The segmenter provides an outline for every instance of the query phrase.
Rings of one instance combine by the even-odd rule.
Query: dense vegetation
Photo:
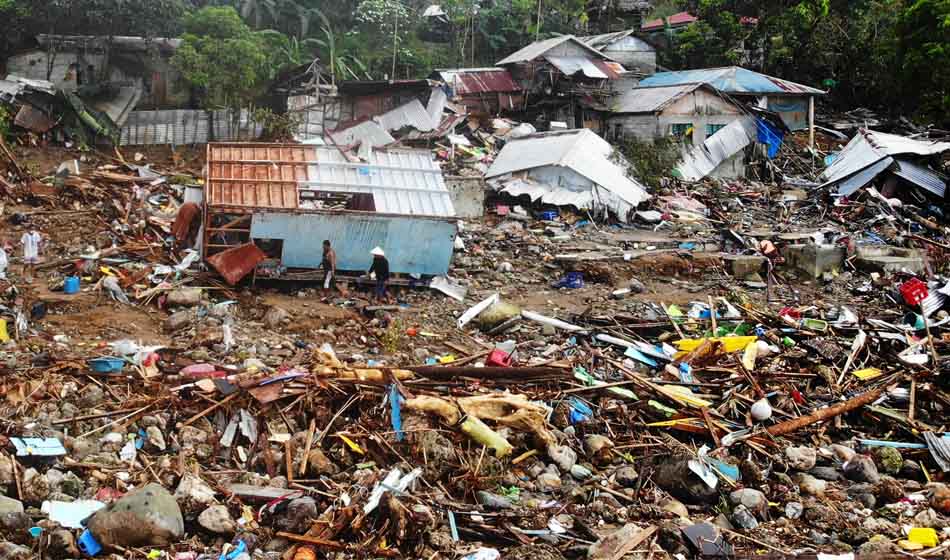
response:
[[[436,67],[486,66],[537,38],[563,33],[590,34],[601,32],[596,23],[608,0],[257,0],[0,0],[0,20],[6,25],[0,37],[0,56],[29,45],[35,33],[183,36],[187,44],[176,60],[190,81],[215,105],[250,96],[283,68],[305,63],[318,55],[338,79],[423,77]],[[701,20],[675,33],[667,29],[659,63],[669,69],[737,64],[831,90],[830,103],[843,108],[861,105],[892,113],[902,113],[946,125],[950,115],[950,0],[655,0],[642,17],[662,17],[687,8]],[[441,18],[421,17],[427,7],[437,2],[445,14]]]

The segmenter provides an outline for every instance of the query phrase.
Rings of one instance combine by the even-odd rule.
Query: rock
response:
[[[673,498],[662,498],[657,504],[663,511],[671,513],[680,518],[689,519],[689,511],[683,503]]]
[[[178,542],[184,534],[184,523],[181,511],[174,497],[160,485],[152,483],[127,494],[118,500],[109,504],[89,518],[87,527],[105,548],[115,545],[125,547],[152,546],[164,546]]]
[[[839,444],[832,444],[829,448],[838,460],[843,463],[849,461],[856,456],[856,452],[849,447]]]
[[[180,311],[175,313],[174,313],[167,318],[164,323],[164,329],[168,332],[176,332],[190,325],[194,315],[191,311]]]
[[[718,490],[711,488],[689,469],[688,462],[691,458],[690,456],[675,456],[662,459],[655,469],[653,479],[656,484],[676,498],[681,500],[688,504],[702,504],[715,502],[719,496]]]
[[[6,496],[0,495],[0,515],[3,515],[11,513],[20,513],[24,512],[24,507],[21,501]]]
[[[930,506],[935,510],[944,514],[950,514],[950,486],[940,483],[937,483],[930,485]]]
[[[823,497],[827,488],[827,482],[823,480],[818,479],[811,475],[806,473],[797,473],[795,479],[801,492],[806,495],[818,497]]]
[[[896,502],[902,499],[905,495],[903,487],[901,483],[892,477],[888,476],[883,476],[874,488],[874,494],[880,504],[887,504]]]
[[[0,541],[0,559],[5,560],[32,560],[34,557],[32,550],[29,548],[12,543],[13,542]]]
[[[169,306],[194,306],[201,303],[202,291],[200,288],[181,288],[169,291],[166,297],[166,304]]]
[[[4,454],[5,455],[0,455],[0,484],[4,485],[15,484],[14,460],[12,457]]]
[[[763,517],[767,511],[768,505],[768,501],[764,493],[758,490],[747,488],[743,488],[730,493],[730,500],[732,504],[744,506],[756,515]]]
[[[578,480],[585,480],[593,476],[593,472],[589,469],[579,464],[575,464],[570,471],[571,476]]]
[[[937,529],[941,528],[944,524],[937,512],[930,508],[928,508],[921,511],[913,517],[916,527],[929,527]]]
[[[0,528],[6,536],[15,542],[22,544],[28,544],[32,538],[28,531],[34,524],[33,520],[28,513],[22,512],[12,512],[0,514]]]
[[[560,490],[562,484],[560,476],[556,474],[548,472],[545,472],[537,477],[537,482],[539,489],[544,492],[552,492]]]
[[[329,459],[320,448],[312,449],[308,457],[308,469],[312,475],[319,477],[324,475],[329,476],[335,475],[339,472],[339,468]]]
[[[48,551],[53,552],[52,556],[66,558],[80,558],[80,552],[76,544],[75,538],[69,530],[63,529],[51,531]]]
[[[624,547],[643,530],[638,526],[633,524],[627,524],[608,535],[601,538],[588,548],[587,558],[591,560],[612,560],[621,556]]]
[[[733,511],[731,519],[736,526],[745,529],[755,529],[759,525],[756,517],[750,509],[744,505],[740,504]]]
[[[628,281],[627,286],[633,293],[638,294],[646,292],[646,287],[644,283],[638,279],[632,278]]]
[[[199,477],[190,473],[186,473],[181,479],[178,486],[175,491],[174,498],[181,504],[185,511],[193,513],[203,509],[208,506],[217,503],[215,496],[215,491]]]
[[[146,429],[147,441],[151,447],[159,451],[165,451],[166,445],[164,434],[158,426],[150,426]]]
[[[289,321],[291,317],[289,312],[279,307],[271,307],[265,314],[263,320],[266,325],[272,328],[280,327],[284,322]]]
[[[857,556],[868,558],[874,557],[881,558],[892,556],[897,556],[902,554],[900,548],[883,535],[874,535],[857,549]]]
[[[796,520],[800,518],[804,510],[804,506],[799,502],[788,502],[785,506],[785,516],[792,520]]]
[[[808,471],[815,467],[817,459],[817,453],[815,449],[808,447],[786,447],[785,454],[789,466],[795,470],[804,471]]]
[[[208,438],[208,433],[193,426],[184,426],[179,431],[178,436],[182,446],[187,448],[196,446],[207,442]]]
[[[818,479],[826,481],[835,482],[844,480],[843,474],[833,467],[819,466],[810,470],[808,474]]]
[[[601,458],[609,452],[609,449],[613,448],[614,444],[607,436],[596,435],[588,435],[584,440],[584,449],[587,456],[592,459]]]
[[[85,484],[74,472],[67,472],[63,478],[61,485],[61,491],[66,494],[75,498],[79,498],[84,490]]]
[[[891,447],[881,447],[875,449],[873,455],[876,463],[880,468],[884,472],[891,475],[896,475],[900,472],[903,465],[903,458],[899,450]]]
[[[28,468],[24,473],[22,479],[23,499],[26,503],[31,504],[39,505],[49,496],[51,489],[48,479],[33,468]]]
[[[843,466],[844,475],[850,480],[858,482],[866,482],[876,484],[881,479],[873,459],[865,455],[855,455],[852,459],[846,462]]]
[[[634,488],[638,483],[639,475],[635,468],[631,466],[625,466],[618,469],[614,474],[614,478],[618,484],[626,488]]]
[[[103,401],[105,397],[105,393],[103,389],[96,385],[87,385],[77,403],[84,409],[90,409],[95,407]]]
[[[204,510],[198,517],[198,522],[202,527],[211,532],[219,534],[233,534],[237,531],[237,526],[225,505],[212,505]]]
[[[576,462],[577,460],[577,455],[574,450],[567,446],[561,445],[549,445],[547,451],[549,456],[562,472],[569,472]]]
[[[278,519],[277,525],[281,530],[294,533],[305,533],[311,526],[313,521],[318,517],[319,513],[316,502],[313,498],[307,496],[291,500],[284,515]]]
[[[503,496],[486,491],[478,491],[476,494],[476,498],[479,504],[487,508],[494,510],[512,509],[514,506],[512,502],[507,498]]]

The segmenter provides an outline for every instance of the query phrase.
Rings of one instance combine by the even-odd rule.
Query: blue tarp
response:
[[[814,95],[826,93],[821,90],[793,82],[769,76],[740,67],[731,67],[664,72],[657,73],[639,82],[639,87],[670,86],[692,83],[706,83],[721,92],[740,94],[793,94]]]
[[[768,146],[767,156],[770,160],[776,156],[783,141],[784,135],[784,131],[778,129],[771,124],[764,120],[756,118],[757,142]]]

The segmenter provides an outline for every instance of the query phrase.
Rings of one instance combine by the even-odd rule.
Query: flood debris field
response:
[[[829,555],[947,557],[950,507],[947,374],[950,352],[947,222],[932,207],[865,192],[843,200],[785,183],[738,180],[666,184],[630,226],[595,223],[579,212],[532,213],[515,205],[463,223],[456,245],[447,289],[391,287],[389,301],[374,301],[361,285],[344,279],[327,295],[318,284],[249,282],[229,286],[191,252],[175,250],[167,239],[188,185],[200,184],[203,151],[89,153],[57,170],[27,164],[31,150],[8,151],[2,215],[4,243],[14,244],[32,227],[47,240],[35,277],[29,282],[13,246],[0,290],[2,394],[0,472],[0,547],[5,558],[344,558],[623,558]]]

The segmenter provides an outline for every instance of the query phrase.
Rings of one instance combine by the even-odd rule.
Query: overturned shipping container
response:
[[[458,222],[439,167],[428,150],[373,150],[365,162],[344,154],[334,147],[272,144],[209,144],[207,151],[203,253],[211,263],[233,263],[247,269],[240,247],[254,243],[264,254],[254,258],[258,275],[283,278],[303,278],[306,269],[317,269],[322,263],[322,240],[330,240],[336,252],[338,271],[365,272],[373,261],[370,252],[375,246],[384,247],[392,272],[414,275],[444,275],[449,269]],[[234,258],[212,259],[227,250]],[[226,278],[234,274],[218,269]]]

